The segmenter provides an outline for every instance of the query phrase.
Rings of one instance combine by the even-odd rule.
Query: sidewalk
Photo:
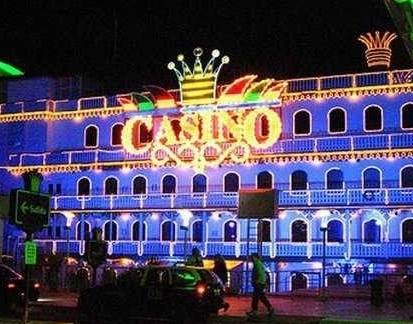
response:
[[[323,302],[318,298],[310,296],[305,297],[299,296],[270,296],[269,298],[276,311],[276,315],[273,321],[264,321],[268,323],[274,322],[283,323],[321,323],[325,324],[332,323],[343,323],[343,320],[358,320],[357,323],[368,323],[372,321],[382,321],[379,323],[386,323],[383,321],[390,321],[394,324],[403,321],[408,321],[413,322],[410,318],[413,316],[413,305],[406,305],[402,307],[398,307],[391,303],[386,303],[379,307],[371,306],[369,300],[364,299],[334,298],[330,298]],[[31,318],[49,320],[53,319],[63,321],[73,322],[77,300],[77,295],[73,293],[44,293],[38,301],[31,308]],[[211,323],[241,323],[246,322],[246,318],[245,313],[250,309],[251,297],[245,296],[230,296],[225,299],[231,305],[227,312],[220,312],[220,316],[212,320]],[[266,309],[260,308],[260,312],[264,315]],[[331,319],[339,319],[342,321],[326,321]],[[4,324],[1,320],[0,324]]]

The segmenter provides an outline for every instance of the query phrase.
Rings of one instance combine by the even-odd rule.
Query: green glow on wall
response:
[[[257,101],[261,99],[261,96],[259,92],[249,92],[245,95],[244,100],[248,102]]]
[[[140,102],[138,106],[139,106],[139,111],[144,111],[153,110],[155,107],[153,103],[151,102]]]
[[[24,74],[22,71],[17,68],[12,66],[12,65],[2,62],[0,62],[0,76],[20,76]]]

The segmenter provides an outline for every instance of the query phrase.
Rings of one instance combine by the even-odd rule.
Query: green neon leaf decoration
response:
[[[24,73],[22,71],[15,67],[11,65],[0,61],[0,76],[22,76]]]

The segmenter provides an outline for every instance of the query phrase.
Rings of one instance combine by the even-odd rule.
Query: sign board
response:
[[[36,192],[32,192],[20,189],[11,190],[10,199],[10,223],[15,225],[27,233],[33,233],[49,225],[50,205],[50,196],[46,194]]]
[[[26,266],[27,265],[35,265],[37,262],[37,247],[35,242],[33,241],[26,241],[25,244],[25,250],[24,257]]]
[[[276,190],[272,189],[257,189],[255,190],[240,190],[239,193],[238,218],[274,218],[276,213],[276,209],[278,205],[278,195]]]

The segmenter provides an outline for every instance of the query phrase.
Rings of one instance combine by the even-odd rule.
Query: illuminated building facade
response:
[[[52,215],[50,226],[36,236],[42,251],[82,256],[85,252],[85,241],[94,227],[102,228],[104,237],[109,243],[109,255],[141,259],[153,256],[170,257],[184,255],[186,227],[190,247],[197,246],[206,258],[220,252],[226,259],[244,259],[247,251],[247,221],[237,218],[238,190],[243,189],[277,189],[278,209],[274,218],[263,221],[263,256],[273,269],[294,271],[319,266],[322,255],[322,227],[327,227],[326,257],[328,265],[368,266],[371,271],[390,264],[406,263],[413,255],[413,70],[388,71],[277,81],[271,79],[261,80],[255,75],[243,76],[227,86],[217,86],[218,70],[230,60],[225,55],[214,69],[214,61],[218,60],[219,52],[213,50],[212,59],[203,67],[200,58],[202,51],[196,48],[194,68],[189,68],[181,55],[182,70],[178,70],[173,62],[167,66],[178,76],[180,90],[169,91],[156,87],[148,87],[146,92],[68,100],[34,100],[3,104],[0,115],[1,145],[0,155],[3,192],[22,185],[20,173],[37,168],[44,176],[43,190],[51,194]],[[4,251],[13,255],[19,243],[18,232],[10,224],[5,229]],[[257,241],[257,231],[253,224],[249,240]],[[15,86],[25,87],[24,81]]]

